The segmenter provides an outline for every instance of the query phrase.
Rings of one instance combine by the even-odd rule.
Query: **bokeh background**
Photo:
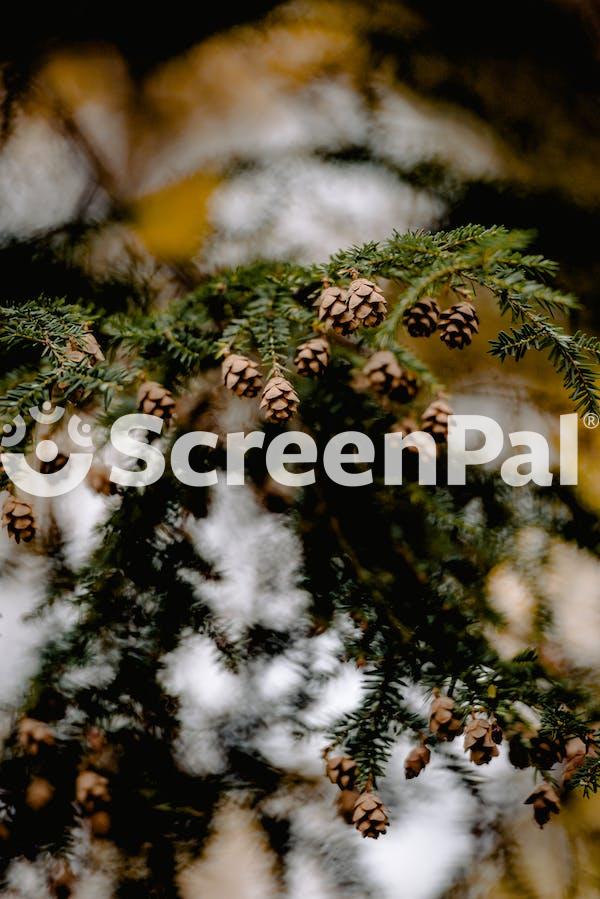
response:
[[[583,301],[573,325],[599,331],[600,113],[599,104],[600,8],[594,0],[506,0],[501,4],[418,2],[308,2],[221,4],[214,10],[174,3],[158,8],[59,4],[47,10],[14,10],[14,26],[0,34],[0,288],[6,297],[48,294],[101,299],[116,309],[133,295],[141,306],[161,305],[195,285],[207,271],[260,257],[322,260],[342,246],[383,238],[394,229],[438,228],[473,222],[534,229],[536,249],[561,262],[560,283]],[[314,794],[306,793],[285,895],[307,899],[378,895],[391,899],[600,897],[600,802],[573,800],[542,834],[521,804],[527,772],[514,772],[504,758],[483,774],[477,795],[435,763],[426,782],[404,783],[400,749],[388,775],[399,813],[389,836],[373,845],[352,842],[352,858],[362,873],[344,885],[329,874],[330,864],[349,848],[333,820],[326,840],[310,826],[316,805],[334,801],[321,785],[312,755],[295,760],[308,782],[314,770]],[[494,571],[489,592],[506,622],[493,637],[508,655],[533,642],[556,665],[582,666],[595,677],[600,669],[600,572],[594,556],[553,542],[532,525],[523,530],[522,567]],[[487,357],[485,341],[457,360],[427,346],[426,357],[454,391],[456,411],[492,413],[511,430],[537,428],[556,440],[557,415],[570,409],[559,382],[540,358],[502,367]],[[183,897],[258,899],[281,895],[272,855],[246,809],[223,807],[205,855],[182,880]],[[34,569],[0,580],[0,700],[8,711],[19,700],[36,660],[36,649],[61,623],[59,616],[30,620],[22,615],[36,606],[38,572]],[[218,500],[201,536],[228,567],[220,536],[238,526],[236,546],[245,546],[237,573],[214,599],[242,618],[252,613],[236,605],[240,591],[255,605],[260,600],[248,587],[271,552],[296,552],[271,531],[269,519],[245,498],[235,510]],[[221,716],[237,714],[248,698],[198,647],[182,646],[164,673],[197,728],[209,730]],[[595,522],[600,504],[596,434],[581,429],[581,502]],[[313,725],[352,705],[360,688],[358,672],[341,670],[335,687],[311,713]],[[295,660],[283,659],[261,694],[265,704],[284,702],[286,684],[293,683]],[[69,544],[74,557],[86,555],[100,508],[91,501]],[[4,895],[37,897],[34,871],[21,869]],[[274,720],[262,738],[275,756],[291,752]],[[483,316],[483,338],[499,329],[491,306]],[[549,637],[538,634],[540,603],[552,620]],[[323,644],[316,666],[333,664],[336,646]],[[283,605],[294,590],[291,568],[279,587]],[[111,894],[90,878],[89,899]]]

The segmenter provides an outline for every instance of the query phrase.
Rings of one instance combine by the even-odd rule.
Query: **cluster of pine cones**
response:
[[[347,756],[332,756],[326,755],[326,773],[331,783],[337,785],[342,792],[340,799],[340,808],[348,822],[354,825],[364,838],[378,839],[380,835],[386,833],[389,822],[387,812],[380,797],[369,788],[361,792],[356,789],[358,770],[356,761]]]
[[[88,755],[84,758],[74,783],[74,797],[92,835],[98,838],[107,837],[111,829],[110,807],[111,799],[109,778],[102,773],[103,769],[110,767],[109,763],[112,757],[104,734],[96,729],[90,729],[87,739]],[[51,753],[56,751],[56,742],[54,733],[47,723],[31,718],[25,717],[18,722],[16,730],[16,747],[25,755],[43,760],[49,758]],[[32,776],[25,791],[25,802],[33,812],[39,812],[50,804],[55,796],[56,788],[47,778],[38,773]]]
[[[427,741],[451,742],[458,736],[464,735],[464,751],[469,753],[470,761],[479,766],[487,764],[498,755],[503,736],[502,728],[494,717],[472,711],[466,720],[451,696],[436,695],[430,708],[429,729],[432,736]],[[600,757],[600,746],[590,733],[585,740],[575,736],[563,742],[536,735],[526,744],[518,733],[509,743],[509,759],[515,767],[523,768],[532,765],[545,770],[562,761],[561,785],[563,789],[587,759]],[[355,789],[358,774],[356,761],[347,756],[326,756],[326,773],[330,781],[341,789],[343,798],[340,807],[348,821],[354,824],[363,836],[375,838],[386,831],[389,821],[380,798],[370,790],[359,794]],[[534,820],[543,828],[553,814],[558,814],[561,806],[560,789],[555,783],[544,780],[524,802],[533,806]],[[418,777],[431,760],[431,751],[423,734],[420,743],[410,751],[404,762],[405,778],[410,779]]]
[[[479,319],[475,308],[472,303],[466,300],[454,304],[447,309],[441,312],[437,301],[431,297],[425,297],[404,312],[403,322],[409,334],[413,337],[430,337],[437,329],[440,333],[440,338],[449,349],[462,349],[471,343],[474,335],[479,332]]]
[[[316,303],[321,327],[344,336],[353,335],[360,327],[373,328],[381,324],[387,313],[387,301],[379,285],[354,273],[355,277],[347,289],[327,284]],[[239,353],[229,351],[222,364],[222,380],[225,387],[240,397],[253,398],[260,394],[260,409],[267,421],[281,423],[288,421],[298,410],[299,397],[291,382],[277,370],[263,385],[259,362]],[[460,302],[441,313],[437,301],[426,296],[405,312],[404,323],[411,336],[429,336],[436,330],[440,331],[442,340],[451,348],[462,348],[470,343],[479,326],[476,310],[468,301]],[[373,390],[397,402],[408,403],[416,396],[418,388],[417,377],[402,368],[392,351],[378,351],[368,361],[363,372]],[[330,345],[326,337],[321,334],[312,337],[297,347],[293,362],[298,374],[305,377],[318,377],[323,374],[330,361]],[[173,415],[175,402],[169,390],[154,382],[146,382],[139,391],[139,410],[157,416],[168,422]],[[452,411],[444,398],[440,397],[433,402],[423,415],[422,429],[432,434],[437,442],[443,442],[447,435],[447,420]]]

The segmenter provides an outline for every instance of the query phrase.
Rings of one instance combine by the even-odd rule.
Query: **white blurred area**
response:
[[[289,83],[295,47],[282,35],[244,35],[243,46],[199,48],[157,76],[147,90],[145,116],[134,108],[125,68],[113,56],[100,54],[81,67],[97,66],[91,97],[67,94],[70,121],[79,132],[77,140],[43,109],[25,108],[0,156],[0,234],[3,240],[59,228],[82,215],[100,226],[82,251],[91,272],[129,271],[133,255],[145,278],[156,267],[144,238],[144,198],[200,176],[212,185],[200,198],[198,266],[209,269],[265,257],[321,261],[340,247],[383,238],[396,230],[436,227],[446,211],[439,197],[399,179],[388,164],[408,169],[422,162],[440,162],[455,177],[497,178],[517,164],[503,145],[476,118],[426,102],[382,79],[374,84],[379,102],[368,107],[344,71]],[[362,676],[353,665],[339,662],[339,632],[308,639],[304,617],[306,598],[297,587],[301,551],[283,519],[260,510],[249,491],[216,492],[208,518],[194,525],[194,532],[222,579],[196,587],[238,640],[254,622],[293,634],[289,649],[274,658],[252,662],[236,673],[227,669],[211,641],[190,632],[164,661],[163,686],[181,700],[181,738],[177,750],[182,765],[200,775],[223,771],[222,733],[251,732],[245,746],[301,780],[302,787],[272,799],[272,814],[291,815],[293,845],[285,885],[279,884],[271,851],[247,806],[232,800],[219,809],[215,831],[203,857],[181,872],[181,899],[371,899],[439,899],[450,883],[478,863],[490,844],[472,835],[474,824],[481,825],[482,807],[459,780],[437,759],[417,781],[405,782],[401,764],[408,744],[399,745],[381,790],[391,809],[392,827],[384,840],[363,842],[335,813],[336,790],[322,776],[323,735],[334,719],[358,701]],[[0,583],[0,702],[4,734],[36,668],[38,648],[69,621],[65,609],[31,618],[43,592],[44,561],[9,545],[1,531],[0,556],[12,562]],[[599,564],[586,554],[554,545],[545,578],[561,652],[574,662],[600,668]],[[491,596],[507,622],[497,644],[509,654],[528,642],[534,603],[517,571],[501,569],[490,582]],[[94,527],[110,505],[84,487],[57,511],[65,527],[66,551],[72,562],[81,565],[95,542]],[[528,774],[514,773],[503,757],[482,774],[481,789],[494,813],[501,811],[507,820],[521,815]],[[304,709],[304,723],[315,732],[298,739],[291,718],[292,701],[307,665],[312,675],[329,677]],[[25,861],[14,866],[7,898],[46,899],[44,880]],[[111,880],[98,872],[108,860],[86,858],[87,878],[73,899],[107,899],[114,894]],[[334,60],[358,51],[353,42],[340,46],[338,35],[307,35],[304,54],[325,59],[331,42]],[[140,218],[124,224],[101,223],[112,203],[141,205]],[[349,146],[361,146],[374,157],[361,162],[327,157]],[[165,205],[151,231],[175,224],[181,207]],[[340,886],[333,875],[332,858],[348,858],[348,882]],[[275,583],[264,574],[275,558],[287,560]],[[464,401],[479,397],[482,412],[489,410],[488,399],[465,385]],[[529,838],[538,838],[528,817],[520,823]],[[69,527],[76,503],[78,527]],[[283,71],[271,64],[279,52]]]

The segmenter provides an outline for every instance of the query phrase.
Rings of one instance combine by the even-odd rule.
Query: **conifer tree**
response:
[[[92,426],[98,452],[118,417],[138,409],[162,421],[161,437],[148,433],[166,455],[178,436],[192,430],[214,431],[219,437],[215,450],[197,450],[192,461],[196,471],[225,467],[225,434],[231,417],[265,433],[267,444],[289,426],[311,434],[321,457],[328,439],[344,431],[363,430],[377,446],[372,482],[351,490],[324,477],[298,491],[272,484],[261,453],[247,454],[248,482],[267,510],[275,510],[279,543],[262,557],[264,603],[251,624],[236,625],[214,605],[220,582],[231,573],[202,523],[232,487],[196,488],[184,485],[170,468],[150,487],[109,487],[97,468],[95,484],[109,496],[96,550],[81,567],[69,563],[51,503],[18,494],[4,472],[4,524],[19,554],[36,553],[47,559],[47,589],[42,608],[60,603],[72,611],[68,628],[46,644],[0,765],[2,793],[1,848],[6,872],[15,860],[46,854],[76,870],[75,841],[107,841],[143,865],[122,871],[119,896],[177,896],[177,873],[184,859],[196,855],[210,832],[212,817],[225,795],[242,795],[255,808],[274,848],[286,860],[286,812],[273,813],[273,800],[286,794],[288,808],[304,800],[289,771],[277,766],[255,737],[264,724],[248,697],[247,709],[211,719],[212,749],[203,771],[186,762],[182,699],[169,681],[169,661],[197,640],[223,672],[250,678],[258,663],[291,652],[303,672],[292,699],[270,713],[269,721],[305,737],[315,731],[325,750],[324,772],[350,803],[345,815],[363,837],[384,839],[395,818],[384,791],[385,767],[401,735],[409,734],[415,746],[406,776],[427,779],[430,756],[457,766],[447,744],[464,739],[463,777],[473,778],[476,766],[493,764],[502,743],[510,742],[512,758],[532,770],[531,802],[540,825],[560,811],[560,791],[596,791],[599,775],[595,703],[577,675],[551,670],[532,648],[508,660],[498,654],[487,634],[495,615],[485,587],[491,569],[519,555],[519,532],[528,523],[596,551],[598,536],[568,489],[523,488],[518,496],[490,472],[471,473],[465,487],[419,486],[416,454],[405,453],[405,483],[394,487],[383,484],[381,442],[407,416],[430,423],[440,467],[445,463],[445,426],[453,398],[405,341],[406,332],[439,305],[441,329],[429,318],[420,336],[467,354],[477,335],[481,296],[492,295],[508,324],[490,343],[492,362],[540,351],[561,375],[573,407],[580,415],[600,413],[598,379],[599,341],[580,332],[570,334],[562,323],[577,301],[552,286],[555,265],[527,251],[528,234],[470,225],[450,232],[393,234],[388,240],[339,252],[325,266],[264,262],[221,272],[159,309],[46,296],[6,299],[0,304],[1,421],[24,423],[19,449],[30,451],[42,439],[65,440],[62,424],[38,426],[30,410],[62,406]],[[323,689],[328,676],[310,663],[315,644],[329,631],[339,636],[338,660],[358,666],[363,684],[360,703],[325,733],[304,712]],[[301,546],[302,563],[297,570],[287,562],[293,546]],[[232,503],[234,530],[248,510]],[[419,709],[410,698],[416,689],[426,704]]]

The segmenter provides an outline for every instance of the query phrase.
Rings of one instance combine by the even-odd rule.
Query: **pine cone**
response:
[[[323,374],[329,362],[329,343],[324,337],[317,337],[309,340],[299,346],[294,359],[294,363],[299,374],[303,376],[319,376]]]
[[[363,838],[368,837],[376,839],[382,834],[386,833],[389,822],[386,811],[380,798],[375,793],[369,792],[364,792],[358,798],[355,805],[352,817],[352,821],[357,830],[362,834]]]
[[[515,734],[509,741],[508,757],[511,764],[518,769],[523,769],[530,767],[531,763],[529,749],[525,744],[520,734]]]
[[[492,758],[499,756],[499,750],[497,745],[493,738],[492,731],[493,723],[487,719],[478,717],[471,717],[465,726],[464,747],[465,752],[470,750],[470,761],[479,766],[479,765],[488,764]]]
[[[561,740],[552,740],[551,738],[543,736],[538,736],[531,739],[530,755],[532,763],[537,767],[543,770],[549,770],[557,763],[563,760],[565,752],[565,743]]]
[[[351,758],[347,756],[332,756],[326,758],[326,773],[331,783],[335,784],[342,790],[353,790],[355,784],[357,772],[357,766],[355,761]]]
[[[559,814],[561,802],[558,794],[552,785],[547,782],[543,782],[525,801],[525,804],[533,804],[534,814],[534,819],[542,829],[549,820],[551,814]]]
[[[40,777],[34,777],[29,783],[25,792],[25,803],[34,811],[38,811],[50,803],[54,796],[55,792],[55,788],[47,779]]]
[[[419,776],[422,770],[430,763],[431,753],[427,746],[423,744],[412,749],[406,758],[404,764],[405,775],[406,779],[412,779]]]
[[[104,361],[105,357],[96,339],[92,333],[88,331],[76,339],[74,338],[69,338],[66,354],[70,361],[77,363],[86,362],[87,366],[91,367],[94,363]]]
[[[108,496],[116,494],[118,489],[116,484],[110,480],[110,469],[106,466],[95,465],[91,468],[87,478],[87,483],[93,491],[104,496]]]
[[[55,458],[49,461],[40,463],[40,472],[43,474],[52,474],[62,470],[68,461],[68,457],[64,453],[58,452]]]
[[[97,838],[102,838],[107,836],[110,832],[112,824],[110,816],[105,810],[94,812],[89,818],[89,824],[92,834]]]
[[[379,286],[364,278],[359,278],[350,283],[347,302],[349,311],[358,324],[367,327],[376,327],[383,321],[387,313],[387,302]]]
[[[405,417],[391,427],[390,433],[395,434],[401,434],[403,438],[413,433],[418,432],[417,445],[412,444],[405,447],[406,451],[415,455],[420,453],[421,458],[433,460],[437,455],[437,446],[434,442],[433,448],[429,439],[421,432],[417,423],[412,417]],[[391,445],[392,447],[396,444],[392,439]]]
[[[318,317],[326,326],[343,335],[348,335],[358,328],[359,322],[348,308],[348,297],[346,291],[337,286],[330,286],[323,291],[318,301],[319,308]]]
[[[109,782],[107,778],[91,770],[87,770],[80,773],[76,780],[76,801],[80,803],[87,814],[91,814],[98,810],[100,804],[110,802]]]
[[[266,385],[261,397],[260,408],[269,422],[284,422],[290,419],[296,412],[299,404],[299,398],[289,381],[282,377],[277,376],[270,379]]]
[[[439,306],[435,299],[426,296],[404,312],[403,318],[403,322],[410,336],[415,337],[428,337],[432,335],[437,328],[440,311]]]
[[[143,413],[153,415],[167,422],[170,421],[174,413],[175,401],[170,391],[158,383],[149,381],[142,384],[138,395],[139,411]]]
[[[417,379],[401,367],[396,357],[392,352],[384,350],[374,353],[367,362],[362,372],[367,378],[372,389],[379,394],[386,394],[393,400],[403,403],[408,403],[414,398],[418,390]]]
[[[432,733],[435,734],[439,741],[451,741],[463,732],[463,721],[462,716],[455,711],[455,702],[451,697],[445,696],[438,696],[433,700],[430,712],[429,726]]]
[[[436,443],[442,443],[447,440],[448,430],[448,416],[454,412],[444,398],[438,398],[432,402],[422,415],[421,427],[423,431],[432,435]]]
[[[257,396],[262,386],[262,378],[256,363],[244,356],[236,354],[230,354],[224,360],[222,366],[222,380],[225,387],[241,397],[252,398]]]
[[[42,747],[47,746],[53,746],[55,741],[53,732],[49,726],[44,722],[31,718],[26,717],[20,720],[17,726],[17,741],[27,755],[35,756],[39,754]]]
[[[35,537],[36,529],[35,520],[32,505],[28,502],[9,497],[6,501],[3,507],[3,513],[2,524],[7,527],[8,534],[14,538],[18,544],[22,541],[29,542]]]
[[[461,349],[471,343],[473,336],[479,332],[479,319],[475,308],[471,303],[461,302],[453,305],[441,313],[439,320],[438,327],[441,333],[441,339],[450,350],[456,348]]]

